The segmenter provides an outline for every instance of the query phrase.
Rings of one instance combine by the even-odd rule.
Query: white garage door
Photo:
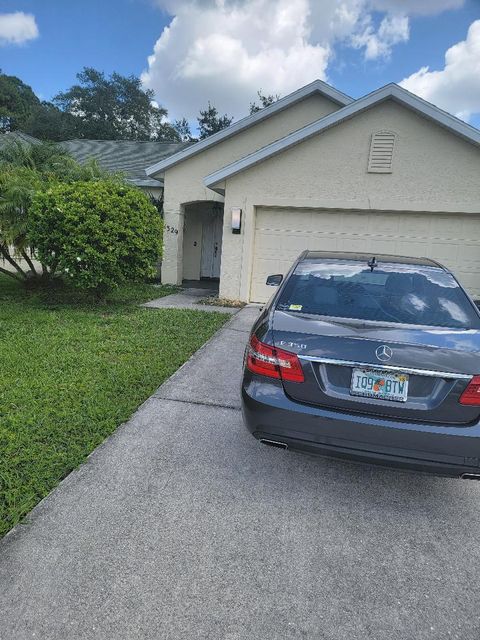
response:
[[[285,274],[293,262],[303,250],[359,251],[377,255],[381,253],[434,258],[451,269],[459,280],[472,295],[480,297],[480,214],[442,214],[383,212],[354,212],[309,210],[301,209],[257,208],[253,267],[250,299],[254,302],[265,302],[272,293],[272,288],[265,285],[266,277],[270,274],[281,273]]]

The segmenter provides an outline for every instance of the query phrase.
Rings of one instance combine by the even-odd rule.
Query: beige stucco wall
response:
[[[164,201],[165,225],[179,230],[178,234],[164,234],[164,249],[162,271],[162,282],[179,284],[182,278],[183,252],[183,203],[210,200],[215,200],[223,202],[223,198],[204,186],[203,180],[206,175],[312,122],[338,109],[339,105],[320,95],[315,94],[255,125],[185,161],[167,170],[164,177]]]
[[[225,297],[248,300],[253,253],[255,218],[255,207],[262,206],[302,207],[327,209],[480,213],[480,149],[433,123],[392,101],[387,101],[340,125],[326,131],[228,180],[226,189],[220,294]],[[392,130],[398,134],[392,174],[367,174],[368,157],[371,134],[380,129]],[[244,214],[242,233],[234,236],[229,230],[231,207],[242,207]]]
[[[155,199],[159,199],[162,197],[162,193],[163,189],[160,187],[161,188],[155,187],[139,187],[140,189],[148,195],[154,197]]]

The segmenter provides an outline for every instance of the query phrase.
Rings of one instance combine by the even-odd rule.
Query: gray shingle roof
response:
[[[149,141],[95,140],[76,139],[59,143],[80,163],[84,162],[91,158],[95,158],[101,167],[109,171],[125,173],[127,180],[139,186],[163,187],[163,180],[153,179],[147,176],[145,172],[146,167],[167,157],[187,147],[190,143],[169,143]]]
[[[82,163],[92,158],[96,159],[100,166],[108,171],[123,173],[127,180],[138,186],[151,187],[163,187],[163,180],[150,178],[145,171],[146,167],[184,149],[192,143],[170,143],[150,141],[98,140],[77,139],[59,142],[78,162]],[[41,140],[19,131],[0,134],[0,146],[11,141],[17,141],[27,144],[37,144]]]
[[[28,144],[38,144],[40,141],[36,138],[20,131],[14,131],[12,132],[7,132],[0,135],[0,145],[7,144],[13,141]]]

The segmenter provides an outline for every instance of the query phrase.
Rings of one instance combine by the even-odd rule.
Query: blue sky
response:
[[[49,99],[75,82],[75,74],[85,65],[109,72],[143,75],[145,85],[153,88],[160,103],[167,107],[172,117],[187,116],[191,121],[209,99],[222,110],[239,117],[247,113],[249,103],[259,88],[283,95],[319,76],[355,98],[389,82],[405,81],[407,87],[480,127],[480,30],[469,29],[480,17],[480,0],[333,0],[239,0],[234,4],[217,0],[85,0],[0,0],[0,66],[5,73],[16,75],[30,85],[41,98]],[[2,15],[18,13],[33,16],[36,32],[27,31],[22,44],[2,28]],[[445,66],[445,53],[452,45],[464,42],[450,67]],[[345,4],[350,8],[347,16],[338,12]],[[417,76],[418,71],[427,65],[430,69]]]
[[[355,97],[359,96],[389,82],[398,82],[416,71],[419,67],[428,66],[432,69],[441,69],[444,65],[445,51],[457,42],[464,40],[471,23],[480,18],[480,1],[476,2],[467,2],[462,10],[450,10],[435,16],[418,16],[411,21],[411,30],[408,42],[398,44],[389,61],[365,61],[359,53],[345,46],[341,47],[329,74],[330,79],[334,85]]]
[[[168,20],[167,16],[150,2],[139,0],[83,0],[76,2],[69,0],[0,0],[0,13],[20,11],[34,15],[38,26],[39,38],[19,46],[12,45],[0,47],[0,65],[5,73],[16,75],[32,86],[36,93],[49,100],[57,93],[73,84],[77,72],[84,66],[91,66],[108,72],[117,71],[123,74],[140,74],[147,64],[147,57],[151,53],[155,42]]]

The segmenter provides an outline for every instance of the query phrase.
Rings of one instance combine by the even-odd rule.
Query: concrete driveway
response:
[[[32,512],[28,523],[16,528],[0,545],[0,637],[6,640],[37,639],[153,639],[270,640],[291,639],[365,640],[480,639],[480,484],[404,473],[317,458],[263,447],[244,430],[239,409],[239,382],[244,345],[256,310],[247,308],[240,312],[95,453]]]

